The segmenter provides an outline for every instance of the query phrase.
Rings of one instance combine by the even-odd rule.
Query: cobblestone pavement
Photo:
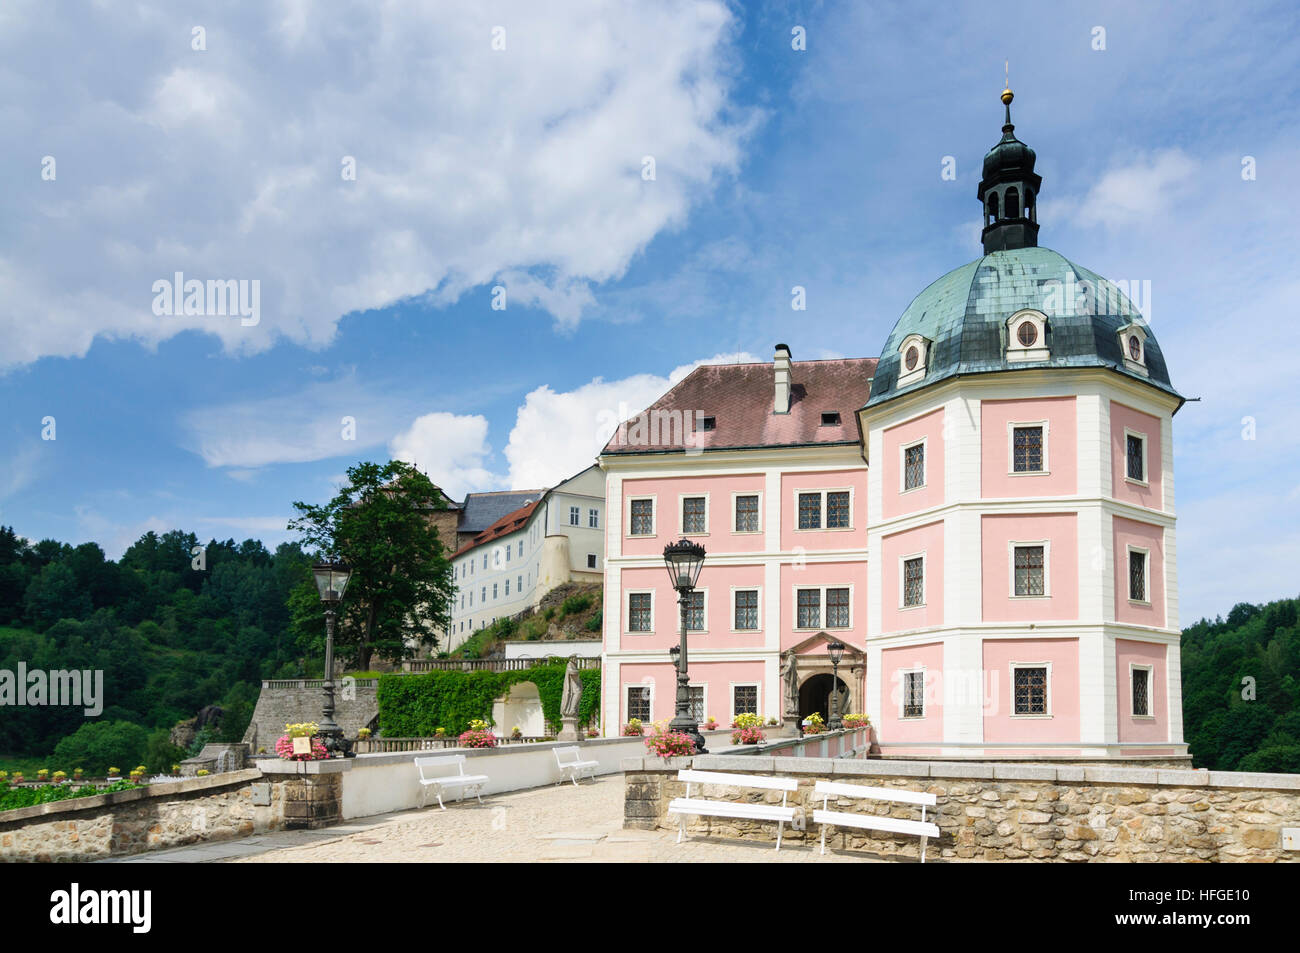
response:
[[[817,843],[786,840],[778,853],[771,842],[744,842],[697,834],[678,846],[673,833],[622,829],[623,790],[621,774],[574,787],[570,784],[486,797],[481,807],[476,800],[450,804],[445,812],[434,807],[350,823],[347,828],[308,832],[317,842],[294,844],[283,835],[266,835],[265,850],[255,849],[261,838],[249,838],[239,842],[240,849],[222,856],[208,856],[200,859],[223,862],[763,862],[793,863],[868,862],[879,859],[858,853],[819,852]],[[202,848],[185,848],[167,853],[177,855]],[[187,860],[182,856],[162,857],[157,860]]]

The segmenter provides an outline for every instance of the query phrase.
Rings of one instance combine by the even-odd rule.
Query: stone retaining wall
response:
[[[700,756],[693,759],[631,759],[625,762],[625,828],[673,830],[679,821],[667,815],[668,802],[686,791],[675,775],[678,768],[793,777],[801,783],[788,802],[802,810],[794,830],[787,824],[785,840],[793,844],[820,839],[820,826],[811,823],[812,810],[822,804],[812,791],[817,780],[935,793],[938,802],[932,818],[942,833],[928,845],[927,859],[1125,862],[1202,861],[1297,862],[1300,852],[1282,850],[1282,828],[1300,826],[1300,776],[1121,767]],[[919,838],[833,828],[827,840],[828,848],[862,850],[884,856],[918,858]],[[690,818],[690,834],[775,841],[776,824],[720,818]],[[831,799],[832,810],[889,814],[898,818],[920,819],[919,809],[900,805],[895,809],[850,799]],[[691,794],[713,799],[780,801],[780,794],[709,785]]]

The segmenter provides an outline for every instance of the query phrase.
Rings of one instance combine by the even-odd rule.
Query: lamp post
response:
[[[699,733],[698,724],[692,714],[690,704],[687,633],[689,601],[701,571],[706,552],[702,545],[683,539],[664,548],[664,561],[673,587],[678,593],[680,612],[680,646],[674,657],[677,674],[675,717],[670,721],[670,729],[681,732],[692,738],[696,753],[707,753],[703,737]]]
[[[326,621],[326,639],[322,718],[318,730],[324,746],[330,757],[349,757],[353,755],[351,742],[345,737],[341,728],[334,720],[333,644],[337,608],[350,578],[351,569],[341,562],[322,562],[313,566],[313,573],[325,611]]]
[[[833,669],[833,677],[831,707],[832,711],[828,724],[828,730],[834,731],[842,728],[842,721],[840,713],[838,686],[839,682],[837,671],[845,649],[845,644],[838,642],[831,642],[827,646]]]

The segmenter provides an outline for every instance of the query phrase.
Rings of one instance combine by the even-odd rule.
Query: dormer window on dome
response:
[[[1047,316],[1041,312],[1034,310],[1022,310],[1011,315],[1007,321],[1007,347],[1006,354],[1008,362],[1042,361],[1050,358],[1050,350],[1047,341]]]
[[[900,362],[897,386],[902,387],[922,379],[925,375],[930,341],[919,334],[911,334],[904,339],[899,348]]]
[[[1125,368],[1143,376],[1150,376],[1146,363],[1145,344],[1147,333],[1140,323],[1130,322],[1119,329],[1118,333],[1121,351]]]

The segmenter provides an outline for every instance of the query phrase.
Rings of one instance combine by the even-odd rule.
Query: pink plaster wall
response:
[[[944,408],[940,408],[883,431],[883,457],[879,464],[882,469],[882,512],[886,519],[922,510],[944,503],[944,448],[943,432]],[[904,492],[902,478],[903,471],[901,447],[924,438],[926,440],[925,457],[925,483],[923,487]]]
[[[862,648],[865,644],[867,632],[867,563],[865,558],[860,560],[822,563],[784,564],[780,567],[780,643],[783,651],[821,631]],[[850,587],[850,628],[827,628],[824,601],[821,616],[821,625],[812,629],[795,629],[797,606],[796,589],[813,587]]]
[[[705,717],[712,716],[724,727],[731,724],[731,684],[736,683],[757,683],[759,687],[760,708],[767,704],[763,673],[764,663],[760,661],[708,662],[692,661],[689,667],[691,685],[705,687]],[[620,667],[620,694],[619,699],[620,727],[628,720],[626,686],[637,684],[653,684],[652,721],[668,719],[674,716],[676,692],[675,672],[670,662],[625,664]],[[764,711],[760,715],[780,715],[777,711]]]
[[[665,545],[679,538],[681,523],[681,496],[707,495],[708,499],[708,533],[690,535],[713,554],[757,552],[764,550],[763,524],[765,479],[762,474],[746,474],[646,479],[628,479],[623,482],[623,555],[661,555]],[[734,533],[733,493],[750,493],[760,495],[760,532],[741,534]],[[631,536],[630,499],[649,496],[655,498],[655,537]]]
[[[981,517],[982,572],[982,617],[984,621],[1017,622],[1044,620],[1073,620],[1078,618],[1078,557],[1077,514],[1050,514],[985,515]],[[1009,545],[1012,540],[1019,542],[1047,541],[1047,597],[1012,597],[1011,553]]]
[[[687,650],[707,649],[761,648],[764,643],[764,633],[772,621],[765,618],[764,572],[762,565],[730,566],[709,565],[707,558],[696,587],[705,593],[705,632],[691,631]],[[670,587],[665,568],[657,566],[624,569],[622,573],[623,587],[620,602],[621,647],[625,651],[666,651],[679,642],[680,616],[676,592]],[[732,587],[759,589],[759,631],[733,632]],[[654,590],[654,632],[648,634],[628,632],[628,593],[648,590]]]
[[[809,551],[857,548],[866,548],[866,468],[865,463],[860,469],[783,473],[781,477],[781,545],[783,550],[790,551],[800,548]],[[847,529],[796,531],[798,513],[797,494],[802,491],[851,489],[851,527]],[[824,523],[826,514],[823,506],[822,518]]]
[[[892,632],[943,625],[944,547],[943,523],[940,521],[882,537],[882,632]],[[925,553],[925,606],[903,609],[900,584],[901,556]]]
[[[882,710],[877,730],[881,742],[891,744],[939,741],[943,740],[943,704],[942,689],[943,667],[943,643],[930,643],[925,645],[909,646],[884,649],[881,654],[881,668]],[[903,690],[901,671],[918,668],[926,668],[926,682],[925,716],[920,719],[905,719],[901,717]]]
[[[1163,527],[1114,516],[1112,522],[1113,536],[1115,607],[1115,619],[1120,622],[1162,627],[1167,623],[1165,618]],[[1129,601],[1128,560],[1128,545],[1149,549],[1147,585],[1149,604],[1139,604]]]
[[[1076,399],[1071,397],[981,401],[981,491],[984,498],[1006,498],[1072,495],[1077,491],[1078,452]],[[1010,423],[1034,423],[1046,420],[1046,472],[1029,474],[1012,472]]]
[[[986,639],[983,644],[983,660],[985,684],[984,741],[988,743],[1060,743],[1080,741],[1078,639],[1028,639],[994,640]],[[1051,715],[1047,717],[1013,716],[1013,690],[1010,668],[1011,662],[1050,663],[1048,703]]]
[[[1116,638],[1116,681],[1118,696],[1118,739],[1121,743],[1130,742],[1160,743],[1169,741],[1166,662],[1167,648],[1164,644],[1149,643]],[[1152,718],[1135,718],[1132,714],[1131,663],[1152,665],[1151,681],[1149,686]]]
[[[1158,510],[1162,508],[1162,431],[1160,419],[1111,400],[1110,411],[1112,482],[1111,495],[1118,500]],[[1129,481],[1126,477],[1126,428],[1145,434],[1147,439],[1147,486]]]

